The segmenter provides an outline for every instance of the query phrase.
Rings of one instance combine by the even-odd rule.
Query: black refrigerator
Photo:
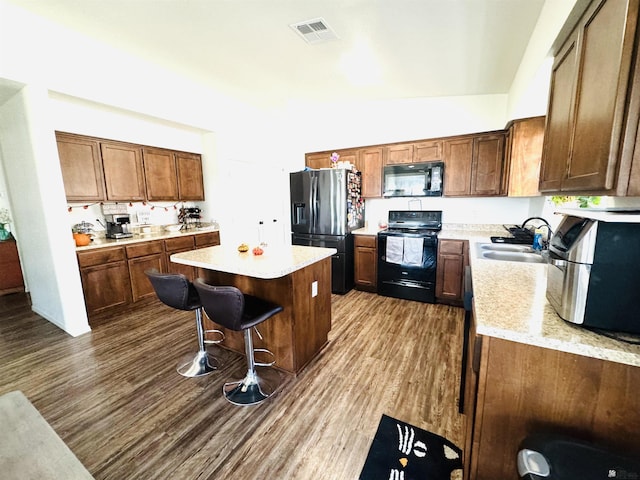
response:
[[[354,287],[354,244],[352,231],[364,226],[364,201],[361,194],[361,173],[343,169],[320,169],[290,173],[291,224],[292,228],[292,245],[298,245],[336,248],[337,252],[332,258],[332,293],[345,294]]]

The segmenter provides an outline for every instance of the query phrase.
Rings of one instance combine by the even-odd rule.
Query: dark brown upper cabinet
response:
[[[539,188],[545,194],[562,193],[571,194],[640,195],[640,167],[638,163],[638,118],[640,114],[640,67],[638,63],[638,48],[636,39],[638,30],[638,0],[594,0],[588,6],[572,31],[557,49],[553,66]]]

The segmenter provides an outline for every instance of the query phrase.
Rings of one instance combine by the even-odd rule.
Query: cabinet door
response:
[[[428,141],[416,143],[414,146],[414,153],[413,162],[416,163],[443,160],[443,140],[434,140],[432,141]]]
[[[471,195],[482,196],[497,195],[501,195],[501,186],[504,157],[504,134],[490,135],[480,136],[473,139],[473,157],[471,177]]]
[[[439,299],[455,302],[462,302],[464,291],[463,289],[466,245],[466,241],[460,240],[443,240],[439,242],[437,263],[436,296]]]
[[[507,143],[508,147],[505,153],[505,172],[508,172],[508,192],[508,196],[535,196],[539,195],[538,185],[540,176],[540,165],[542,153],[545,123],[545,116],[539,116],[515,121],[510,127]],[[507,152],[509,156],[509,166],[507,170],[506,163]]]
[[[178,152],[175,154],[177,167],[178,183],[179,199],[187,201],[205,201],[202,166],[202,160],[200,155]]]
[[[128,260],[128,265],[131,282],[131,290],[133,303],[142,299],[156,295],[153,287],[144,272],[149,269],[156,269],[161,272],[166,271],[164,254],[155,254]]]
[[[16,244],[15,240],[11,239],[12,240],[0,241],[0,295],[22,291],[24,291],[24,282]]]
[[[470,480],[473,478],[471,474],[472,466],[473,449],[474,445],[473,442],[478,389],[478,378],[482,348],[482,337],[477,335],[475,321],[471,311],[469,320],[467,336],[463,348],[466,348],[465,357],[466,363],[461,367],[465,369],[463,398],[464,408],[462,413],[466,416],[465,439],[463,453],[463,480]]]
[[[99,313],[113,307],[130,304],[131,300],[131,287],[127,265],[125,261],[116,262],[81,268],[80,272],[87,311],[88,316]]]
[[[336,152],[340,155],[339,162],[343,162],[347,163],[347,162],[355,166],[357,170],[361,170],[359,162],[357,150],[340,150]]]
[[[117,143],[105,142],[101,144],[101,149],[106,187],[106,196],[107,200],[116,201],[145,201],[144,171],[143,168],[141,150],[139,146]]]
[[[100,155],[99,143],[95,140],[56,132],[56,139],[65,192],[68,201],[105,201],[103,170]]]
[[[628,2],[619,0],[601,0],[594,3],[586,15],[580,41],[580,58],[575,98],[574,130],[571,155],[562,190],[607,190],[615,188],[620,139],[622,134],[628,82],[638,10],[627,20]]]
[[[577,54],[577,32],[574,32],[556,57],[552,69],[549,102],[539,185],[539,191],[544,192],[551,192],[560,191],[571,149],[571,135],[573,120],[573,101],[575,85]]]
[[[357,287],[362,290],[376,291],[377,285],[377,236],[371,236],[356,235],[354,240],[355,246],[355,282]]]
[[[312,169],[329,168],[331,167],[330,154],[323,152],[325,153],[311,154],[305,154],[305,165],[306,166]]]
[[[177,273],[184,274],[189,280],[193,281],[196,276],[196,268],[191,266],[175,263],[170,260],[171,254],[189,251],[193,250],[195,244],[194,239],[195,235],[188,235],[174,238],[166,239],[164,241],[166,256],[165,260],[166,270],[169,273]]]
[[[471,190],[471,175],[473,155],[473,138],[458,139],[450,140],[444,142],[444,160],[445,164],[444,185],[444,195],[451,196],[465,196],[470,194]]]
[[[146,191],[147,200],[153,201],[158,200],[178,200],[178,185],[176,163],[174,152],[166,150],[144,147],[142,151],[143,155],[143,159]]]
[[[383,149],[379,147],[375,148],[363,149],[359,151],[360,164],[362,165],[362,196],[365,198],[377,198],[382,197],[382,167]]]
[[[413,156],[414,148],[413,144],[403,144],[401,145],[395,145],[384,147],[385,151],[384,165],[402,164],[413,163]]]
[[[192,266],[176,263],[171,261],[170,258],[171,255],[177,253],[185,252],[193,250],[193,248],[186,248],[186,249],[167,252],[166,257],[166,269],[167,273],[184,274],[190,281],[194,281],[196,277],[196,268]]]

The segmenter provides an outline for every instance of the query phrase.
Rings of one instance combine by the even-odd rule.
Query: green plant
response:
[[[564,203],[575,202],[578,204],[579,208],[586,208],[598,205],[600,204],[601,196],[551,196],[550,199],[552,203],[557,206],[564,204]]]

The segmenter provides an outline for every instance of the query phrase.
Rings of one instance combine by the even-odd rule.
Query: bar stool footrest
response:
[[[264,367],[269,367],[273,366],[276,362],[274,353],[267,349],[263,348],[255,348],[253,353],[261,353],[269,355],[272,359],[274,359],[269,362],[254,362],[255,366]]]
[[[204,342],[206,344],[218,344],[224,341],[225,339],[225,335],[223,331],[216,329],[212,329],[210,330],[204,330],[204,333],[203,331],[205,337]],[[215,334],[219,335],[219,339],[212,340],[206,339],[206,334]]]

